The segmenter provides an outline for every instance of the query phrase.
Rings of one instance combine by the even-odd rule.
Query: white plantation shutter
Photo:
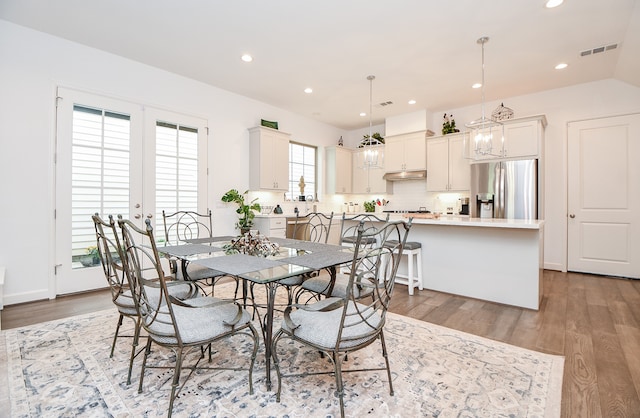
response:
[[[162,210],[169,214],[179,211],[198,211],[198,129],[171,123],[156,121],[156,211],[157,227],[161,229],[162,221]],[[157,233],[158,239],[163,238],[163,234]]]
[[[130,118],[129,115],[75,104],[73,108],[73,113],[71,174],[72,188],[71,222],[72,228],[72,256],[86,253],[87,247],[95,246],[95,232],[91,215],[97,211],[102,217],[111,214],[121,214],[128,219],[129,203]]]
[[[288,197],[293,200],[297,200],[300,193],[299,182],[301,176],[304,176],[305,186],[305,195],[312,194],[315,198],[316,190],[316,147],[290,142],[289,147],[289,188]]]

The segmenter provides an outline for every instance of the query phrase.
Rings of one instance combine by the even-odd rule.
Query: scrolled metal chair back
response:
[[[342,344],[351,345],[354,341],[363,340],[378,333],[384,325],[387,312],[395,284],[395,279],[402,253],[411,225],[411,221],[407,222],[401,221],[387,222],[378,228],[366,228],[366,220],[361,220],[359,224],[353,258],[342,317],[337,349]],[[354,335],[343,330],[350,328],[362,328],[364,324],[368,332]],[[371,298],[362,298],[358,296],[363,293],[369,294]],[[359,287],[361,292],[354,292],[355,287]],[[342,335],[352,335],[344,339]]]
[[[180,241],[205,237],[212,238],[212,214],[210,209],[206,214],[201,214],[194,211],[179,211],[169,214],[162,210],[164,226],[165,236],[167,243],[176,244]]]
[[[180,341],[179,331],[175,324],[175,319],[163,269],[160,257],[158,253],[150,219],[145,219],[145,229],[140,229],[129,220],[119,219],[118,224],[122,231],[123,243],[124,268],[130,283],[133,295],[138,301],[138,311],[141,318],[143,328],[151,333]]]
[[[312,212],[308,214],[301,216],[298,213],[294,226],[293,237],[299,239],[320,243],[327,243],[332,224],[333,212],[328,215],[317,212]]]
[[[123,295],[129,287],[129,284],[123,269],[121,258],[121,247],[117,231],[113,217],[109,215],[109,222],[105,222],[97,213],[91,216],[94,223],[96,238],[96,244],[99,256],[106,280],[111,291],[114,304],[120,298],[127,297]]]

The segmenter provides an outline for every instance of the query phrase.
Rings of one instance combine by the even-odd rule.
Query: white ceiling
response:
[[[377,76],[373,86],[373,103],[393,101],[389,106],[374,105],[374,124],[381,123],[386,117],[420,110],[441,111],[480,103],[481,91],[469,87],[481,79],[481,47],[475,41],[482,36],[491,37],[485,48],[485,94],[488,101],[602,79],[615,78],[640,87],[640,0],[568,0],[556,9],[545,9],[543,0],[404,0],[400,1],[382,0],[179,0],[0,0],[0,18],[191,78],[345,129],[368,127],[369,119],[358,114],[369,110],[369,74]],[[618,42],[617,49],[585,57],[579,52]],[[255,61],[246,64],[239,59],[244,52],[252,54]],[[561,61],[570,65],[563,72],[553,69]],[[307,87],[313,87],[312,95],[302,92]],[[414,105],[407,104],[410,98],[418,102]]]

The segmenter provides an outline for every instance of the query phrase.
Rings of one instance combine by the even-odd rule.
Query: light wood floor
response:
[[[562,407],[562,417],[640,417],[640,280],[629,280],[582,274],[544,271],[544,295],[539,312],[425,290],[409,297],[405,286],[397,286],[390,311],[414,318],[541,352],[565,356]],[[2,328],[7,329],[108,308],[112,306],[109,293],[104,290],[84,294],[62,297],[55,300],[8,306],[2,312]]]

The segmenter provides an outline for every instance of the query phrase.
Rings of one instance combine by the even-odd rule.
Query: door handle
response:
[[[568,216],[572,219],[575,218],[575,214],[571,214]]]

